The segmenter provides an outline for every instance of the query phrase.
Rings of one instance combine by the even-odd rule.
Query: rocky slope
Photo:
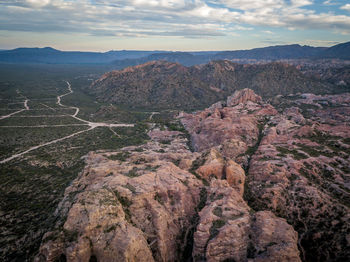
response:
[[[233,107],[229,97],[227,101],[228,106],[224,107],[220,104],[195,114],[184,114],[182,121],[191,134],[194,149],[201,150],[214,146],[225,158],[232,159],[241,164],[246,170],[245,199],[254,210],[270,210],[280,217],[284,217],[299,233],[299,244],[302,259],[308,261],[341,261],[349,256],[349,236],[350,217],[349,213],[350,187],[350,161],[349,157],[350,151],[350,121],[350,95],[319,96],[307,94],[301,96],[279,97],[273,101],[280,113],[270,105],[263,104],[251,91],[245,89],[242,93],[236,93],[233,97],[241,103]]]
[[[321,73],[321,77],[326,80],[339,86],[350,87],[350,66],[343,66],[345,67],[337,68],[330,68]]]
[[[117,152],[92,152],[87,156],[85,169],[65,192],[65,197],[56,211],[58,219],[56,229],[44,236],[36,261],[246,261],[344,261],[349,255],[349,186],[350,94],[334,96],[318,96],[309,94],[291,97],[277,97],[273,102],[282,106],[278,108],[266,103],[251,90],[245,89],[235,93],[224,102],[217,103],[206,109],[192,114],[183,113],[178,116],[190,135],[195,152],[189,150],[186,135],[180,131],[161,130],[154,128],[149,132],[150,142],[141,146],[124,148]]]
[[[241,65],[226,61],[214,61],[204,65],[188,67],[164,61],[153,61],[145,64],[107,73],[90,86],[89,91],[102,101],[115,103],[120,105],[152,109],[177,108],[190,110],[202,108],[223,99],[235,91],[244,87],[250,88],[264,97],[270,97],[280,94],[285,95],[300,92],[312,92],[323,93],[332,91],[332,85],[307,77],[294,67],[279,63],[273,63],[261,65]]]

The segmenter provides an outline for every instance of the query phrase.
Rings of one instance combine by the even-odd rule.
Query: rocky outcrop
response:
[[[255,94],[253,90],[245,88],[245,89],[237,91],[231,96],[228,97],[226,105],[229,107],[233,107],[241,103],[246,103],[249,101],[256,103],[262,102],[262,101],[261,97]]]
[[[45,234],[37,261],[54,261],[61,256],[65,257],[69,261],[88,261],[92,257],[100,261],[170,261],[181,260],[183,246],[180,237],[191,225],[191,219],[195,214],[197,205],[200,201],[200,190],[203,185],[195,176],[187,171],[176,166],[173,161],[184,159],[191,159],[195,156],[190,151],[182,149],[184,139],[177,138],[169,145],[165,147],[175,154],[161,151],[163,144],[156,142],[149,143],[140,149],[132,147],[117,153],[100,154],[90,153],[86,159],[87,165],[84,171],[66,191],[65,198],[58,211],[60,216],[66,216],[62,229]],[[161,136],[170,136],[165,131]]]
[[[278,218],[271,212],[265,211],[254,213],[247,205],[240,195],[224,181],[214,180],[210,186],[209,196],[207,204],[203,210],[199,213],[200,217],[200,222],[194,235],[194,246],[193,253],[194,261],[247,261],[247,259],[252,259],[249,261],[300,261],[297,243],[297,234],[294,230],[284,219]]]
[[[58,223],[55,230],[45,235],[36,261],[54,261],[58,259],[74,261],[196,261],[345,261],[349,254],[349,227],[350,223],[349,200],[349,150],[350,130],[349,125],[350,95],[332,96],[317,96],[309,94],[291,98],[279,97],[282,101],[278,112],[273,106],[266,104],[250,90],[243,90],[234,94],[226,104],[222,102],[202,111],[191,114],[182,113],[180,118],[190,135],[195,152],[190,151],[184,134],[178,131],[153,129],[148,133],[152,141],[138,147],[128,147],[115,152],[90,153],[86,158],[86,168],[66,191],[65,196],[56,212],[63,223]]]
[[[299,245],[302,252],[302,259],[308,261],[341,261],[350,255],[348,247],[348,232],[350,223],[349,208],[350,195],[349,190],[349,152],[349,113],[350,105],[348,101],[350,95],[326,96],[316,96],[308,93],[300,99],[291,101],[293,106],[284,110],[283,114],[274,116],[264,130],[265,134],[256,152],[251,159],[247,176],[247,188],[245,196],[250,206],[257,210],[271,210],[276,214],[285,218],[299,233]]]
[[[298,249],[297,245],[298,235],[294,230],[292,226],[288,224],[285,220],[277,217],[272,212],[266,211],[259,211],[253,216],[252,220],[253,220],[251,228],[252,245],[253,247],[251,251],[252,253],[253,261],[259,262],[282,261],[300,261]]]
[[[218,179],[225,179],[231,187],[235,188],[236,191],[241,195],[243,195],[244,189],[245,173],[241,166],[236,163],[232,160],[226,160],[216,149],[212,149],[203,155],[202,160],[203,164],[199,168],[194,171],[203,178],[209,180],[214,177]]]
[[[217,107],[204,110],[194,114],[182,114],[180,119],[191,135],[192,145],[196,151],[202,151],[216,146],[223,156],[233,160],[239,163],[246,163],[246,154],[249,149],[255,146],[259,139],[261,127],[266,121],[270,117],[278,113],[271,105],[261,103],[261,97],[257,96],[251,89],[244,89],[236,92],[232,97],[228,98],[228,103],[234,105],[221,108]]]
[[[220,261],[224,259],[234,258],[238,261],[245,261],[253,248],[264,248],[265,257],[270,258],[270,242],[295,246],[294,255],[298,257],[297,238],[289,237],[296,234],[291,227],[291,232],[285,233],[286,238],[271,241],[265,244],[253,244],[251,234],[252,230],[256,232],[255,217],[242,197],[243,192],[244,172],[240,166],[231,160],[226,161],[215,148],[204,154],[192,153],[186,148],[185,139],[177,132],[155,130],[149,133],[152,141],[140,147],[130,147],[114,153],[90,153],[85,160],[87,164],[84,170],[66,191],[64,200],[60,204],[57,212],[58,216],[64,218],[64,223],[45,235],[36,261],[55,261],[59,259],[73,261],[177,261],[193,257],[198,262],[202,257],[209,261]],[[266,218],[266,224],[277,219],[271,215]],[[189,169],[187,164],[181,169],[181,163],[185,161],[192,163]],[[171,139],[170,143],[163,144],[164,139]],[[205,186],[204,182],[211,180],[210,185]],[[199,169],[193,169],[201,161]],[[206,176],[210,171],[215,176]],[[226,177],[219,177],[226,172]],[[193,251],[188,248],[194,245]],[[252,256],[259,257],[255,252]],[[239,185],[235,182],[242,180]]]
[[[318,96],[311,94],[304,94],[298,99],[282,100],[281,115],[260,102],[254,103],[248,99],[244,102],[235,102],[236,106],[215,109],[211,115],[209,110],[190,115],[184,115],[182,122],[188,129],[192,136],[194,148],[201,150],[207,146],[206,141],[210,142],[224,157],[232,159],[248,168],[244,197],[255,210],[271,210],[277,215],[286,218],[295,228],[299,233],[300,238],[298,242],[303,260],[310,261],[314,259],[340,261],[349,255],[350,251],[346,248],[348,236],[347,232],[350,224],[348,203],[349,197],[349,127],[349,95]],[[233,125],[227,129],[227,134],[223,134],[222,122],[228,117],[233,123],[235,116],[240,119],[245,119],[240,124],[239,128],[245,128],[244,135]],[[228,111],[237,112],[214,122],[213,117]],[[261,118],[261,111],[268,108],[271,113],[268,118]],[[256,127],[259,133],[248,131],[247,125]],[[252,112],[246,113],[253,105],[256,109]],[[248,97],[248,95],[236,95],[236,97]],[[256,142],[250,143],[246,142],[250,140]],[[210,129],[215,131],[210,134]]]
[[[285,95],[300,92],[326,92],[333,87],[315,79],[306,76],[293,66],[280,63],[276,63],[248,65],[236,64],[230,61],[214,61],[198,66],[186,67],[177,63],[170,62],[164,61],[153,61],[116,71],[108,72],[90,86],[89,91],[102,101],[119,105],[152,109],[168,109],[193,110],[208,106],[220,100],[224,100],[238,90],[245,88],[249,88],[265,98],[281,94]],[[232,101],[237,100],[246,101],[250,96],[234,97]],[[250,97],[252,102],[258,102],[257,98]],[[232,104],[230,97],[228,106],[234,106],[238,104]],[[252,90],[249,95],[253,95]]]

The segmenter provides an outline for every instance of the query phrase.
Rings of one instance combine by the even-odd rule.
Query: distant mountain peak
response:
[[[45,50],[49,50],[60,51],[51,47],[44,47],[41,49]]]

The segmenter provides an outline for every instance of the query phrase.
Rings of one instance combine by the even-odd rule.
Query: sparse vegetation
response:
[[[205,161],[205,156],[206,158],[207,153],[205,153],[203,154],[192,162],[192,165],[189,171],[198,179],[202,181],[205,186],[208,186],[209,184],[209,182],[196,173],[196,171],[200,166],[204,165]]]
[[[235,220],[244,216],[244,213],[242,212],[238,213],[240,214],[230,216],[228,219],[231,220]]]
[[[104,233],[109,233],[115,230],[117,227],[116,225],[112,225],[108,227],[109,228],[104,229]]]
[[[154,200],[158,201],[162,206],[164,203],[164,201],[161,196],[157,191],[154,197]]]
[[[219,217],[222,217],[222,207],[218,206],[219,207],[215,207],[214,211],[213,209],[213,214]]]
[[[134,177],[138,177],[140,175],[139,173],[139,169],[137,167],[133,167],[132,169],[127,172],[129,173],[125,173],[125,175],[132,178]]]
[[[299,160],[300,160],[304,159],[309,158],[304,154],[295,149],[289,149],[284,147],[278,146],[275,148],[279,151],[279,155],[277,155],[281,157],[285,157],[289,154],[292,155],[294,159]]]
[[[207,199],[207,191],[205,187],[203,187],[202,189],[201,187],[200,194],[200,199],[196,209],[197,209],[197,212],[201,211],[204,207],[206,203]]]
[[[130,152],[121,152],[113,155],[109,155],[108,158],[112,160],[117,160],[122,161],[122,162],[127,160],[129,158],[130,154]]]
[[[74,231],[63,229],[63,231],[65,238],[68,242],[73,242],[77,240],[79,233],[76,231]]]
[[[212,223],[212,225],[209,231],[210,231],[210,238],[208,239],[212,239],[214,238],[218,235],[219,231],[219,229],[225,225],[227,223],[224,220],[220,219],[218,220],[214,220]]]
[[[114,193],[116,197],[122,206],[125,214],[125,218],[129,223],[133,223],[131,219],[131,213],[129,209],[129,208],[132,204],[132,201],[128,199],[129,198],[123,196],[116,190],[115,189]]]
[[[136,191],[136,188],[130,184],[128,183],[124,186],[131,191],[133,193],[137,192]]]

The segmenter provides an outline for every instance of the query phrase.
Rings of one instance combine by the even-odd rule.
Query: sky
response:
[[[62,50],[98,51],[119,50],[169,50],[176,51],[230,50],[247,49],[275,45],[296,44],[316,46],[330,46],[340,43],[350,41],[350,0],[189,0],[75,0],[0,0],[0,49],[10,49],[20,47],[44,47],[48,46]]]

